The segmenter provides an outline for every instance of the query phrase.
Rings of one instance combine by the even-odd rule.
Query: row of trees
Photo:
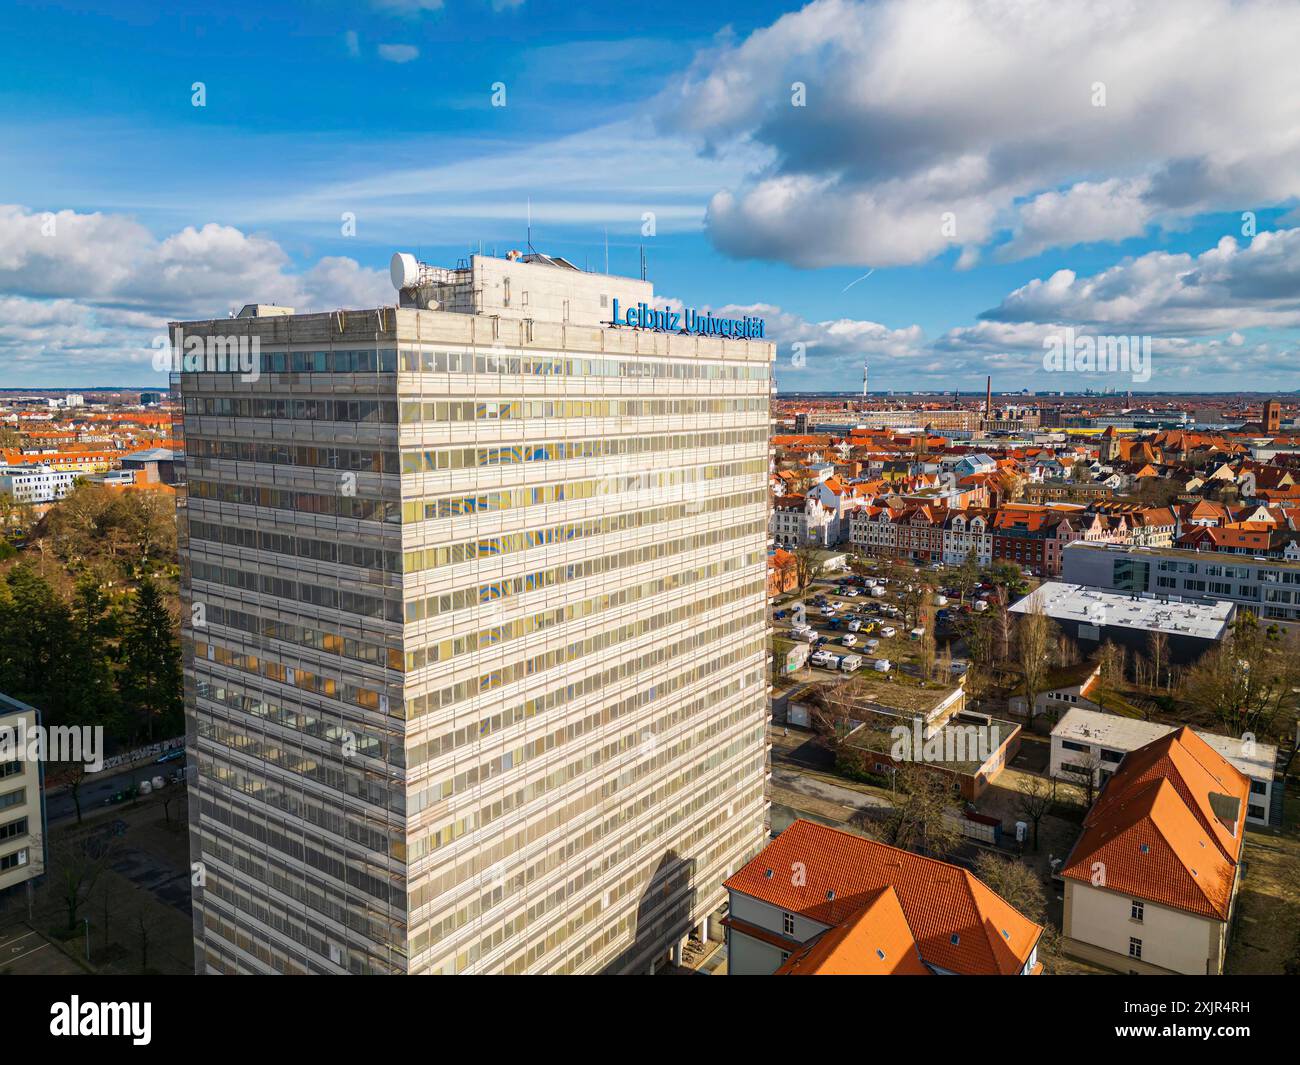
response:
[[[175,734],[183,728],[179,636],[176,618],[176,530],[172,497],[153,492],[128,492],[80,482],[37,521],[29,507],[14,506],[7,495],[0,499],[0,526],[7,534],[22,534],[19,558],[0,561],[0,690],[40,708],[48,724],[104,726],[107,736],[124,745]]]
[[[39,707],[50,725],[103,726],[108,737],[127,745],[179,733],[183,727],[180,651],[176,621],[157,582],[145,577],[134,590],[110,599],[92,577],[83,577],[66,597],[45,577],[33,560],[25,559],[12,566],[0,581],[0,691]]]

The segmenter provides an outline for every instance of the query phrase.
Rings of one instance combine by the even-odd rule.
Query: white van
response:
[[[858,637],[852,633],[847,633],[842,638],[842,644],[847,647],[852,647],[856,645],[858,641]]]
[[[875,671],[882,672],[888,672],[891,667],[891,662],[887,659],[882,658],[874,660],[872,667]]]
[[[896,629],[890,626],[886,626],[881,629],[880,632],[881,637],[886,638],[891,638],[897,635]]]

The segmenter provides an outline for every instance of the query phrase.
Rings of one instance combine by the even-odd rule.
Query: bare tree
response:
[[[1085,790],[1087,807],[1091,809],[1095,796],[1099,771],[1102,767],[1102,763],[1097,753],[1090,750],[1088,752],[1077,755],[1071,763],[1062,765],[1062,772],[1069,779],[1076,780]]]
[[[1235,734],[1271,734],[1278,728],[1294,721],[1300,684],[1300,648],[1294,635],[1279,629],[1262,628],[1253,614],[1247,612],[1236,621],[1228,640],[1206,654],[1186,671],[1183,680],[1183,696],[1193,707],[1217,718]]]
[[[1162,675],[1166,667],[1168,658],[1168,636],[1162,631],[1153,629],[1149,632],[1147,642],[1147,655],[1151,669],[1151,686],[1156,689],[1162,686]]]
[[[1126,676],[1127,656],[1127,649],[1108,640],[1102,647],[1099,659],[1100,673],[1103,684],[1113,687],[1120,685],[1124,682]]]
[[[927,855],[941,857],[954,850],[963,837],[957,825],[956,816],[958,808],[953,781],[947,774],[916,763],[909,763],[900,767],[896,775],[897,791],[897,804],[879,831],[883,841],[895,846]]]
[[[1025,717],[1026,726],[1032,725],[1036,700],[1051,669],[1050,651],[1053,644],[1056,626],[1046,615],[1040,602],[1036,597],[1030,600],[1027,611],[1021,617],[1016,627],[1016,640],[1017,662],[1020,668],[1023,689],[1026,702]]]
[[[80,910],[89,899],[101,875],[110,864],[117,850],[114,837],[102,830],[76,835],[64,835],[53,838],[49,849],[48,889],[55,897],[67,916],[67,932],[75,931]]]
[[[814,549],[806,545],[795,548],[793,552],[796,577],[800,593],[807,588],[821,573],[821,563]]]
[[[1036,776],[1027,776],[1022,779],[1017,800],[1017,810],[1030,821],[1032,828],[1032,847],[1035,852],[1039,847],[1039,829],[1041,820],[1050,812],[1055,802],[1056,787],[1055,782],[1047,778]]]
[[[1061,957],[1061,938],[1059,930],[1048,921],[1047,896],[1040,878],[1027,865],[984,851],[977,857],[974,870],[979,879],[1022,914],[1042,926],[1043,930],[1038,943],[1037,950],[1039,960],[1049,972],[1054,970]]]

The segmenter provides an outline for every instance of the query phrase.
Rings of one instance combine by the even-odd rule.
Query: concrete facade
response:
[[[184,323],[185,335],[257,335],[266,372],[250,382],[228,372],[173,375],[183,397],[187,492],[181,502],[185,660],[193,858],[205,872],[193,898],[198,972],[511,973],[642,972],[724,901],[722,882],[764,843],[767,682],[765,606],[771,344],[575,324],[575,309],[594,292],[596,318],[602,279],[550,266],[482,266],[480,314],[400,308]],[[491,315],[493,282],[525,270],[552,272],[528,288],[530,308],[562,302],[550,321]],[[576,293],[563,320],[564,284]]]

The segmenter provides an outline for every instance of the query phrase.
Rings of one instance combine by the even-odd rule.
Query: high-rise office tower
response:
[[[764,844],[767,699],[765,561],[771,346],[759,321],[655,308],[649,283],[582,272],[560,258],[513,254],[443,270],[394,256],[399,306],[312,314],[253,304],[235,318],[173,325],[186,455],[182,546],[196,965],[200,972],[557,973],[647,971],[725,900],[721,882]]]

